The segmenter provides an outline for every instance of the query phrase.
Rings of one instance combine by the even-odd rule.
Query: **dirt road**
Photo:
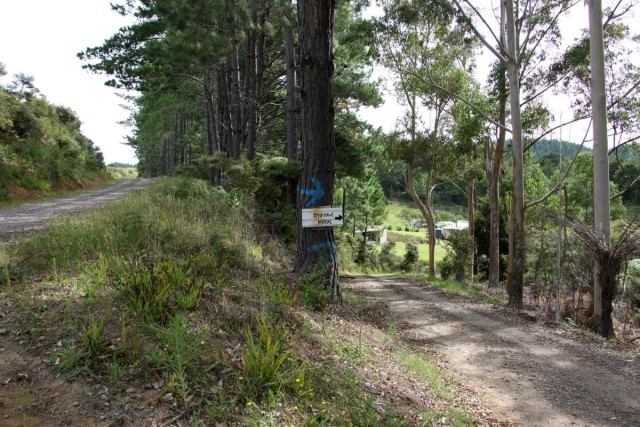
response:
[[[127,192],[144,187],[149,184],[152,180],[139,178],[137,179],[128,179],[96,190],[83,192],[65,197],[39,202],[26,204],[10,208],[0,209],[0,241],[9,239],[15,236],[44,228],[51,217],[79,212],[97,207],[107,202],[115,200],[121,197]]]
[[[571,329],[524,319],[516,313],[505,308],[476,303],[463,298],[446,295],[434,288],[419,284],[411,280],[394,277],[368,277],[345,278],[345,286],[360,293],[383,302],[400,325],[404,336],[428,346],[444,359],[457,380],[476,391],[482,400],[501,417],[517,425],[530,426],[640,426],[640,359],[637,351],[616,349],[606,342],[588,334],[580,335]]]

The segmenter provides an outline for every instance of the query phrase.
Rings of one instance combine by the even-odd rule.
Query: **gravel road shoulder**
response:
[[[343,283],[349,288],[368,297],[384,302],[391,314],[400,325],[404,336],[431,347],[447,362],[446,366],[460,382],[472,388],[497,415],[517,425],[536,426],[640,426],[640,359],[637,350],[615,348],[607,342],[589,334],[580,336],[570,329],[525,320],[512,311],[500,307],[476,303],[463,298],[446,295],[435,288],[420,284],[410,279],[395,277],[365,277],[345,278]]]
[[[8,208],[0,209],[0,241],[12,239],[20,235],[27,234],[44,228],[49,220],[54,217],[92,209],[119,198],[130,191],[139,189],[151,183],[150,179],[137,178],[123,180],[111,185],[95,190],[83,192],[64,197],[34,203],[30,203]]]

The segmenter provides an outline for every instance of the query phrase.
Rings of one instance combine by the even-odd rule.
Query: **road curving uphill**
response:
[[[9,208],[0,209],[0,241],[5,241],[45,228],[49,220],[56,217],[93,209],[106,203],[119,199],[128,192],[142,188],[150,184],[153,180],[138,178],[123,180],[109,186],[68,196],[45,201],[25,204]]]

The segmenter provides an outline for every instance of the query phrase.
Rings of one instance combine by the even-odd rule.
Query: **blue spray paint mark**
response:
[[[315,205],[319,199],[323,197],[325,193],[323,187],[315,176],[310,178],[312,184],[315,188],[306,188],[300,190],[300,194],[304,196],[312,196],[305,204],[305,208],[309,208]]]
[[[308,249],[309,252],[314,252],[325,249],[330,249],[331,251],[328,261],[326,265],[331,266],[337,258],[337,246],[335,242],[326,241],[326,242],[317,243],[310,246]]]
[[[308,249],[309,252],[313,252],[318,251],[324,249],[332,249],[334,252],[336,248],[336,244],[335,242],[325,241],[327,242],[318,243],[311,245]]]

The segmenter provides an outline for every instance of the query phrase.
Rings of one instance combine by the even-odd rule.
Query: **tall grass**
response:
[[[207,188],[206,183],[190,180],[160,179],[154,186],[146,191],[140,191],[90,214],[59,219],[53,222],[47,231],[37,235],[18,248],[18,257],[26,260],[23,264],[30,272],[43,273],[49,272],[54,264],[59,270],[72,269],[103,257],[107,259],[120,259],[130,257],[155,261],[170,258],[184,263],[195,254],[211,251],[227,258],[219,264],[242,265],[246,262],[248,250],[246,242],[251,241],[253,234],[251,226],[244,219],[240,211],[232,207],[228,196],[224,191]]]

